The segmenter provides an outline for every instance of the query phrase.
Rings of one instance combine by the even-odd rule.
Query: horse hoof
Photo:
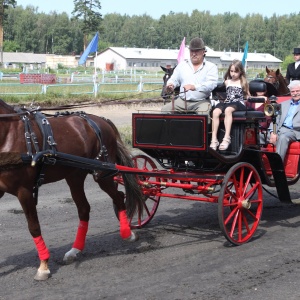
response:
[[[38,268],[38,270],[34,278],[34,279],[38,281],[42,281],[47,280],[50,276],[50,270],[39,270]]]
[[[71,250],[67,252],[64,256],[63,261],[66,264],[70,264],[74,262],[76,259],[77,261],[78,256],[81,252],[81,251],[75,248],[72,248]]]
[[[134,231],[131,231],[131,235],[127,238],[124,240],[130,242],[134,242],[138,240],[139,238],[138,234],[133,232]]]

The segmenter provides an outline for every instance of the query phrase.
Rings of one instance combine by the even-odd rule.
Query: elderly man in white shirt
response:
[[[218,79],[218,70],[216,65],[210,62],[205,60],[205,46],[203,40],[200,38],[195,38],[191,40],[189,48],[190,52],[190,59],[180,62],[175,69],[166,86],[167,92],[172,92],[176,87],[180,86],[180,91],[179,96],[175,101],[174,106],[174,110],[179,112],[194,111],[199,114],[209,114],[211,107],[211,103],[209,98],[212,91],[217,85]],[[162,107],[162,113],[168,113],[172,112],[172,103],[168,103]]]

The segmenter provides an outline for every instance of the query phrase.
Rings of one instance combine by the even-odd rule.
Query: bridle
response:
[[[271,75],[268,74],[266,78],[263,80],[274,85],[274,86],[278,91],[280,84],[279,80],[276,75],[275,77],[272,75]]]
[[[170,78],[172,74],[168,73],[170,72],[165,72],[165,74],[163,78],[163,88],[161,93],[161,97],[163,98],[165,104],[165,100],[170,99],[171,95],[167,93],[165,89],[166,89],[166,85],[169,78]]]

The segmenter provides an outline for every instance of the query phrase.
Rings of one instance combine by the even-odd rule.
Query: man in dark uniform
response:
[[[288,84],[293,80],[300,80],[300,48],[294,48],[294,52],[293,53],[295,62],[288,65],[287,70],[286,76],[286,80]]]

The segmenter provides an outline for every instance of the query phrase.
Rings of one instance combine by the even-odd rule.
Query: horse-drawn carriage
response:
[[[218,204],[218,215],[220,227],[225,236],[232,244],[239,245],[245,243],[253,236],[260,221],[263,205],[263,184],[276,188],[280,202],[291,202],[288,185],[293,184],[299,179],[298,163],[300,151],[299,142],[292,143],[284,164],[276,152],[274,146],[261,144],[260,137],[267,130],[260,125],[266,123],[266,119],[276,118],[276,114],[279,113],[278,103],[274,100],[266,105],[262,104],[263,110],[254,110],[238,111],[233,113],[233,123],[231,131],[232,142],[226,151],[215,151],[209,147],[211,127],[210,116],[195,114],[134,113],[132,117],[133,139],[133,147],[144,152],[133,157],[135,168],[130,170],[138,175],[139,183],[146,197],[144,214],[131,221],[131,225],[138,228],[147,224],[153,217],[159,204],[160,198],[164,197],[207,202]],[[261,81],[252,81],[249,86],[252,93],[265,90],[268,83]],[[224,133],[224,126],[221,122],[218,140],[222,140]],[[248,100],[257,103],[264,101],[264,99],[253,97]],[[121,166],[117,166],[120,172],[127,171]],[[121,181],[117,175],[116,181]]]
[[[211,128],[210,115],[187,114],[136,113],[132,114],[132,145],[143,152],[131,157],[123,145],[116,127],[108,120],[81,112],[61,114],[46,117],[38,112],[18,111],[0,101],[0,111],[2,130],[0,152],[8,162],[0,171],[0,186],[2,193],[7,192],[18,197],[26,216],[29,229],[37,248],[41,263],[35,279],[43,280],[49,277],[48,261],[49,253],[42,237],[36,209],[38,188],[40,184],[66,179],[78,211],[80,222],[72,249],[66,253],[64,260],[69,263],[74,260],[79,252],[83,250],[88,226],[90,208],[84,192],[84,180],[90,172],[98,184],[113,200],[115,210],[120,222],[121,238],[135,240],[136,236],[131,229],[144,227],[153,217],[162,197],[199,201],[218,204],[219,225],[227,240],[236,245],[242,244],[250,240],[255,233],[261,218],[263,207],[263,184],[276,188],[280,202],[291,202],[288,186],[295,183],[299,178],[298,166],[300,150],[299,142],[292,143],[288,152],[284,164],[272,146],[260,144],[260,135],[265,129],[260,125],[266,121],[265,110],[251,110],[234,112],[231,132],[232,142],[226,151],[216,151],[209,147]],[[267,83],[255,81],[250,87],[253,92],[264,90]],[[271,110],[274,118],[277,111],[277,101],[267,105],[267,111]],[[221,122],[218,139],[222,139],[224,132],[224,126]],[[25,133],[25,139],[20,138]]]

